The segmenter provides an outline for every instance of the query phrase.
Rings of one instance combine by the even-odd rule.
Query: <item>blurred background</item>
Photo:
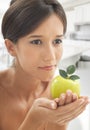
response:
[[[90,97],[90,12],[90,0],[58,0],[63,6],[67,16],[68,25],[67,27],[67,31],[65,37],[65,38],[63,41],[63,46],[64,50],[62,59],[59,64],[59,68],[65,68],[69,65],[74,64],[76,67],[76,73],[80,76],[81,90],[81,95],[85,95]],[[9,5],[10,0],[0,0],[0,70],[6,69],[7,67],[11,65],[13,58],[8,53],[4,45],[4,41],[1,32],[1,26],[2,18]],[[68,127],[68,130],[90,130],[90,105],[89,105],[83,114],[82,114],[77,118],[70,123]]]

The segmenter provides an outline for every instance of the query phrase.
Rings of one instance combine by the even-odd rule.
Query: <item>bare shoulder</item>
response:
[[[6,77],[8,74],[10,70],[11,69],[6,69],[4,70],[0,70],[0,81],[2,81],[2,79]]]
[[[12,77],[11,79],[12,74],[11,76],[11,70],[9,69],[1,71],[0,72],[0,130],[1,128],[1,127],[5,120],[6,115],[6,111],[8,113],[10,112],[8,111],[11,106],[10,107],[11,103],[11,100],[9,99],[12,99],[11,90],[10,92],[10,87],[9,87],[11,83]]]
[[[7,72],[9,71],[6,70],[2,70],[4,71],[0,71],[0,102],[1,100],[1,98],[3,94],[4,85],[6,81],[7,76]],[[0,104],[1,106],[1,103]]]
[[[0,71],[0,89],[2,89],[2,87],[3,87],[8,76],[8,69],[6,70]]]
[[[6,70],[0,71],[0,106],[1,106],[3,102],[4,105],[4,100],[6,96],[6,91],[9,84],[9,77],[10,75],[9,74],[10,70],[8,69]]]
[[[13,74],[14,70],[13,72],[14,69],[12,68],[8,68],[8,69],[0,71],[0,88],[3,87],[7,86],[10,82],[12,79]]]
[[[1,123],[1,118],[3,110],[4,98],[4,86],[3,88],[4,84],[6,78],[7,72],[5,69],[4,71],[0,71],[0,125]]]

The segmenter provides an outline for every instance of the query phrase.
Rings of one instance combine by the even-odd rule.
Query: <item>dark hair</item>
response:
[[[10,2],[10,6],[15,2],[18,0],[11,0]]]
[[[30,33],[36,29],[41,23],[42,22],[53,13],[57,13],[56,14],[60,19],[62,22],[64,28],[63,33],[65,34],[67,26],[67,22],[65,13],[63,8],[61,4],[56,0],[12,0],[9,8],[6,12],[3,18],[2,25],[2,32],[4,39],[9,39],[15,43],[19,40],[18,39]]]

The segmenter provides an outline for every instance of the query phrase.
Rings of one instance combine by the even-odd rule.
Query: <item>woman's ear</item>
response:
[[[12,56],[16,56],[15,45],[11,40],[7,39],[5,39],[5,43],[7,50],[10,54]]]

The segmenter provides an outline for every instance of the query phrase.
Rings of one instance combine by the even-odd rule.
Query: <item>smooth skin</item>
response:
[[[67,94],[62,94],[60,98],[54,99],[51,98],[50,91],[50,83],[53,78],[55,71],[56,68],[62,56],[63,49],[62,45],[63,33],[63,27],[62,23],[58,17],[54,14],[48,18],[34,31],[28,35],[23,37],[19,39],[17,44],[15,46],[9,39],[5,39],[5,44],[9,53],[13,56],[15,57],[15,66],[8,69],[0,72],[0,130],[66,130],[68,122],[75,118],[83,112],[89,102],[87,97],[83,97],[83,96],[78,99],[76,94],[72,93],[69,89],[66,93]]]

